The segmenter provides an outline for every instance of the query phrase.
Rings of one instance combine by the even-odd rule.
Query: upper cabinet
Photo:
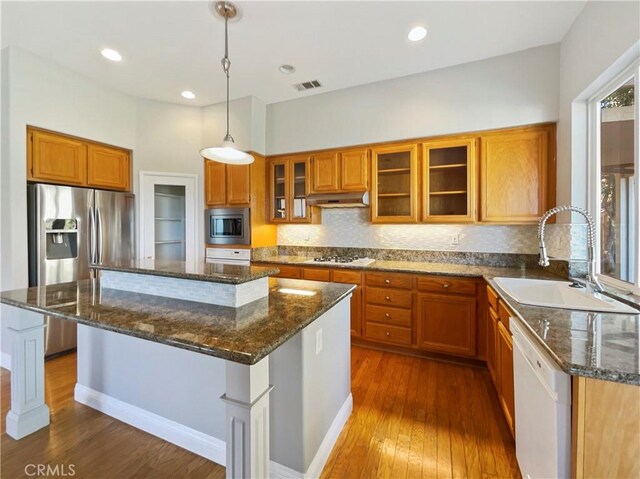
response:
[[[418,218],[418,146],[414,144],[400,144],[373,148],[371,165],[372,173],[371,198],[371,221],[375,223],[406,223],[417,222]]]
[[[548,208],[553,207],[555,188],[555,125],[544,125],[540,126],[498,131],[481,135],[480,175],[480,221],[484,223],[536,223]]]
[[[205,160],[205,183],[206,201],[208,207],[233,206],[249,206],[251,198],[250,165],[229,165],[214,161],[209,160]]]
[[[320,221],[320,213],[316,208],[312,208],[307,205],[307,199],[310,189],[310,158],[306,155],[295,156],[273,159],[269,163],[269,209],[270,221],[276,223],[316,223]]]
[[[130,174],[131,168],[130,161],[130,157],[127,151],[98,145],[88,144],[87,181],[88,186],[126,191],[130,189]]]
[[[476,218],[476,182],[477,138],[461,138],[448,140],[426,142],[422,146],[423,159],[422,168],[422,222],[451,223],[474,222]]]
[[[350,191],[366,191],[368,183],[368,148],[359,148],[340,151],[314,153],[310,156],[311,168],[311,193],[334,193]]]
[[[85,186],[106,189],[129,191],[131,187],[131,164],[130,151],[124,149],[96,143],[90,141],[68,136],[27,126],[27,180],[75,186]]]

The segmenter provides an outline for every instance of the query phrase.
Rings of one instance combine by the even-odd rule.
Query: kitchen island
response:
[[[351,410],[349,347],[349,299],[353,286],[341,284],[269,279],[270,268],[247,267],[232,271],[235,266],[204,274],[202,281],[215,283],[217,274],[226,276],[226,284],[241,284],[265,280],[268,286],[267,296],[238,307],[223,306],[167,297],[159,290],[156,295],[104,287],[97,279],[4,292],[1,296],[3,321],[9,323],[12,336],[12,406],[7,418],[7,431],[13,438],[19,439],[49,424],[49,412],[44,402],[43,347],[44,314],[78,322],[78,380],[75,397],[79,401],[227,466],[227,477],[268,477],[270,465],[284,474],[305,474],[322,465]],[[184,266],[157,265],[164,278],[179,280],[185,273]],[[156,278],[151,268],[146,268],[149,276]]]

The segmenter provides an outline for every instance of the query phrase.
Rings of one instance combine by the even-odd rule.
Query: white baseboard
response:
[[[226,442],[130,404],[114,398],[77,383],[75,387],[74,396],[76,401],[187,450],[219,464],[224,466],[226,462]],[[330,454],[341,432],[353,409],[353,396],[349,394],[332,423],[306,473],[299,472],[276,462],[270,460],[270,476],[279,479],[314,479],[319,477]]]
[[[76,401],[153,435],[221,465],[226,465],[226,442],[219,439],[183,425],[176,422],[109,396],[77,383],[75,387],[74,396]]]
[[[0,367],[4,368],[10,371],[11,371],[11,355],[8,353],[1,352],[3,353],[0,353]]]
[[[320,445],[317,452],[305,474],[292,469],[273,461],[270,464],[270,477],[278,479],[314,479],[319,478],[330,454],[339,436],[353,409],[353,399],[352,394],[349,394],[332,423]]]

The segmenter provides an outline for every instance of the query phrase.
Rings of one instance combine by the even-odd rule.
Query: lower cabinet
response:
[[[500,404],[511,432],[515,437],[515,405],[512,337],[509,328],[509,317],[513,314],[503,301],[499,299],[494,290],[487,285],[486,290],[487,306],[487,366],[497,392]]]
[[[473,357],[476,353],[476,297],[423,293],[418,293],[417,298],[417,344],[419,348],[435,351]]]
[[[499,320],[498,325],[497,353],[500,371],[498,392],[502,408],[513,435],[515,430],[514,423],[515,419],[514,386],[513,357],[513,353],[512,338],[510,333],[506,328],[503,322]]]

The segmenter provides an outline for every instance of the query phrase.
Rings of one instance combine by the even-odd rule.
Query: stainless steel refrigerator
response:
[[[29,261],[29,286],[46,285],[68,282],[93,277],[88,264],[132,259],[135,254],[134,229],[134,195],[128,193],[41,184],[28,184],[28,239]],[[45,335],[45,357],[76,348],[76,323],[47,317]],[[74,298],[70,298],[69,306],[73,305]]]

